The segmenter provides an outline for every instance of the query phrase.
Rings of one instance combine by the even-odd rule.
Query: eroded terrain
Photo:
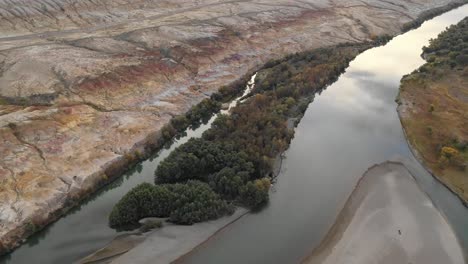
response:
[[[418,17],[422,12],[457,1],[414,0],[404,1],[285,0],[257,1],[113,1],[109,0],[93,1],[58,0],[54,1],[11,0],[0,2],[0,184],[0,252],[12,247],[25,235],[54,218],[55,212],[67,205],[68,199],[80,197],[93,190],[98,182],[105,181],[117,168],[145,151],[145,146],[155,143],[160,129],[172,116],[182,113],[220,87],[236,79],[269,60],[290,53],[343,42],[360,42],[381,34],[397,34],[402,25]]]

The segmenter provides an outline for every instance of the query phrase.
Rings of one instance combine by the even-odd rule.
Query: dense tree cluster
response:
[[[243,173],[250,174],[253,170],[253,164],[249,162],[246,153],[239,151],[231,144],[226,144],[222,142],[213,142],[202,139],[191,139],[176,149],[164,160],[160,163],[155,173],[156,177],[156,183],[168,183],[183,182],[192,179],[207,181],[209,175],[219,171],[224,168],[231,168],[237,173]]]
[[[241,145],[235,145],[230,142],[222,140],[208,140],[201,138],[199,139],[192,139],[175,150],[163,161],[159,165],[155,173],[155,180],[156,184],[172,183],[184,182],[188,180],[199,180],[208,183],[213,190],[227,200],[232,200],[243,201],[239,197],[245,185],[260,177],[255,171],[254,163],[255,161],[254,156],[249,156],[243,149]],[[257,201],[243,204],[248,207],[252,205],[258,206],[268,200],[262,197]],[[268,189],[261,189],[268,197]]]
[[[229,115],[220,114],[209,129],[198,139],[192,139],[177,148],[164,160],[160,163],[155,173],[155,186],[147,184],[141,185],[125,195],[112,212],[110,222],[113,227],[137,222],[141,217],[156,216],[167,216],[175,223],[189,224],[218,217],[229,211],[228,203],[236,203],[252,209],[261,208],[268,200],[274,161],[288,146],[293,134],[292,119],[299,119],[305,111],[314,94],[336,79],[355,56],[364,50],[378,43],[340,45],[335,47],[290,55],[281,60],[271,61],[257,74],[256,85],[250,96],[232,110]],[[169,136],[183,129],[190,123],[201,120],[218,107],[220,102],[241,92],[240,82],[222,89],[186,115],[174,118],[164,132]],[[244,78],[242,89],[248,79]]]
[[[317,49],[311,52],[307,52],[290,55],[280,60],[269,62],[265,77],[260,79],[255,88],[256,92],[265,91],[274,91],[277,98],[293,97],[296,100],[311,93],[324,88],[327,84],[336,79],[339,75],[348,65],[349,61],[353,58],[360,52],[370,47],[369,43],[364,44],[341,46],[333,48],[323,48]]]
[[[425,65],[425,70],[432,66],[443,63],[448,63],[452,67],[459,66],[463,67],[468,66],[468,18],[466,18],[456,25],[452,25],[443,32],[435,39],[430,39],[430,45],[423,48],[425,54],[426,54],[429,65]]]
[[[120,227],[128,225],[135,224],[139,219],[147,217],[168,217],[171,222],[182,224],[191,224],[217,218],[228,213],[232,210],[228,204],[206,184],[198,181],[189,181],[184,184],[170,184],[154,185],[147,183],[140,184],[128,193],[116,204],[111,213],[109,218],[110,226],[115,227]]]

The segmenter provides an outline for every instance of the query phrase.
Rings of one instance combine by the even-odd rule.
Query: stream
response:
[[[466,252],[468,248],[468,231],[466,224],[468,209],[448,190],[423,169],[410,152],[396,111],[395,99],[402,76],[411,72],[424,63],[420,56],[423,46],[448,26],[456,23],[468,15],[468,4],[426,22],[419,28],[398,36],[384,46],[368,50],[359,55],[340,78],[314,99],[297,128],[282,165],[282,170],[272,190],[269,206],[258,213],[251,213],[225,228],[187,257],[183,262],[204,264],[215,263],[297,263],[319,243],[331,226],[360,177],[368,167],[386,160],[395,160],[404,162],[414,175],[421,188],[427,193],[453,226]],[[104,246],[118,234],[108,227],[108,216],[115,203],[132,188],[142,182],[153,182],[155,170],[160,161],[167,157],[171,151],[192,137],[198,137],[209,128],[215,116],[196,129],[188,129],[186,135],[178,139],[168,148],[162,150],[153,157],[139,164],[123,176],[104,188],[60,219],[29,239],[26,243],[2,259],[0,263],[71,263]],[[243,96],[236,99],[229,107],[234,107],[253,86],[254,75]]]

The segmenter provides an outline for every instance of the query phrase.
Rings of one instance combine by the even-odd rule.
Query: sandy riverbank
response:
[[[433,204],[429,197],[421,190],[406,167],[402,163],[386,162],[370,168],[363,176],[338,217],[336,222],[320,246],[311,253],[303,262],[307,264],[318,263],[331,263],[335,264],[344,263],[414,263],[465,263],[463,251],[451,227]]]
[[[170,263],[194,249],[194,248],[208,239],[224,227],[234,222],[249,212],[245,209],[239,208],[233,215],[224,217],[216,220],[196,224],[189,226],[175,225],[169,224],[160,229],[142,235],[134,234],[124,235],[116,238],[105,247],[80,261],[81,264],[114,263],[118,264],[137,263],[141,264],[148,263],[163,263]]]

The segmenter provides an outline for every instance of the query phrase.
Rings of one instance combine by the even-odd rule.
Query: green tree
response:
[[[257,209],[261,207],[267,203],[269,199],[268,193],[271,185],[269,178],[263,178],[254,181],[248,182],[241,190],[241,200],[244,205],[252,209]]]

